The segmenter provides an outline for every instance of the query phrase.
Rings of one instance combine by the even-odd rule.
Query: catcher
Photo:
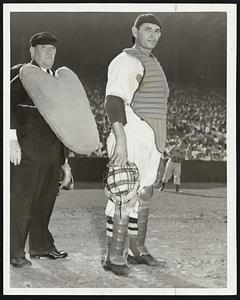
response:
[[[118,275],[127,276],[131,273],[127,263],[138,264],[146,264],[150,266],[156,266],[162,263],[155,259],[149,252],[145,244],[147,229],[150,201],[153,194],[153,186],[157,176],[158,167],[161,154],[156,147],[154,133],[151,127],[135,113],[135,109],[131,107],[138,89],[138,97],[148,101],[144,92],[140,89],[150,78],[151,74],[144,71],[146,65],[151,63],[156,74],[161,74],[160,67],[151,52],[156,45],[161,35],[161,27],[159,19],[152,14],[138,16],[132,29],[132,34],[135,40],[134,48],[126,49],[111,61],[108,70],[108,80],[106,90],[105,108],[112,126],[112,130],[107,140],[107,149],[110,162],[107,184],[105,189],[108,200],[106,210],[108,251],[103,266],[105,270],[109,270]],[[156,75],[152,84],[148,89],[148,97],[152,97],[154,102],[161,92],[159,86],[162,79],[161,75]],[[129,237],[128,241],[127,258],[124,251],[126,244],[127,232]]]
[[[162,67],[156,57],[151,52],[150,57],[146,56],[140,51],[135,51],[134,55],[142,64],[144,68],[144,76],[139,87],[135,93],[132,102],[133,109],[138,116],[149,124],[154,131],[157,150],[162,154],[164,153],[166,141],[166,122],[168,105],[169,89],[166,76]],[[161,158],[159,164],[157,177],[155,183],[155,187],[159,187],[164,171],[164,159]],[[145,17],[157,18],[149,13],[148,15],[141,15],[135,20],[134,27],[139,29]],[[135,42],[135,37],[132,35],[132,41]],[[152,38],[150,35],[149,42]],[[159,27],[161,25],[159,19]]]

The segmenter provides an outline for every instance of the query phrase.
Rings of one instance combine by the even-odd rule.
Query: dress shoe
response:
[[[30,255],[30,258],[37,259],[57,259],[64,258],[68,256],[68,253],[63,251],[61,251],[57,250],[55,247],[53,248],[47,252],[40,254],[38,254]]]
[[[18,268],[27,267],[32,265],[31,261],[27,259],[24,257],[20,258],[11,258],[10,260],[10,264],[14,267]]]
[[[103,266],[104,270],[109,271],[110,271],[116,275],[121,276],[128,277],[130,273],[130,269],[126,264],[122,265],[112,264],[114,263],[112,263],[108,260],[103,262]]]
[[[166,262],[163,260],[160,261],[155,259],[151,254],[145,254],[147,255],[134,256],[128,255],[127,261],[131,264],[145,264],[149,266],[155,266],[166,267]]]

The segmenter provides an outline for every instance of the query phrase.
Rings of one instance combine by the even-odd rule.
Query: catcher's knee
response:
[[[141,206],[148,206],[151,198],[152,198],[154,189],[153,184],[152,186],[148,186],[144,187],[140,190],[138,194],[139,200],[140,207]]]

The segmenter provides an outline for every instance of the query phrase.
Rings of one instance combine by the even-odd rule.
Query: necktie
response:
[[[50,73],[50,70],[48,69],[47,68],[47,73],[51,74]]]

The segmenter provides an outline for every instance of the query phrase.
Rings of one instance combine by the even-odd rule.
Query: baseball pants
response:
[[[164,174],[162,181],[162,182],[167,183],[170,178],[174,175],[174,184],[179,185],[180,185],[181,166],[181,163],[177,163],[170,160],[172,159],[169,159],[166,165],[165,171]]]

